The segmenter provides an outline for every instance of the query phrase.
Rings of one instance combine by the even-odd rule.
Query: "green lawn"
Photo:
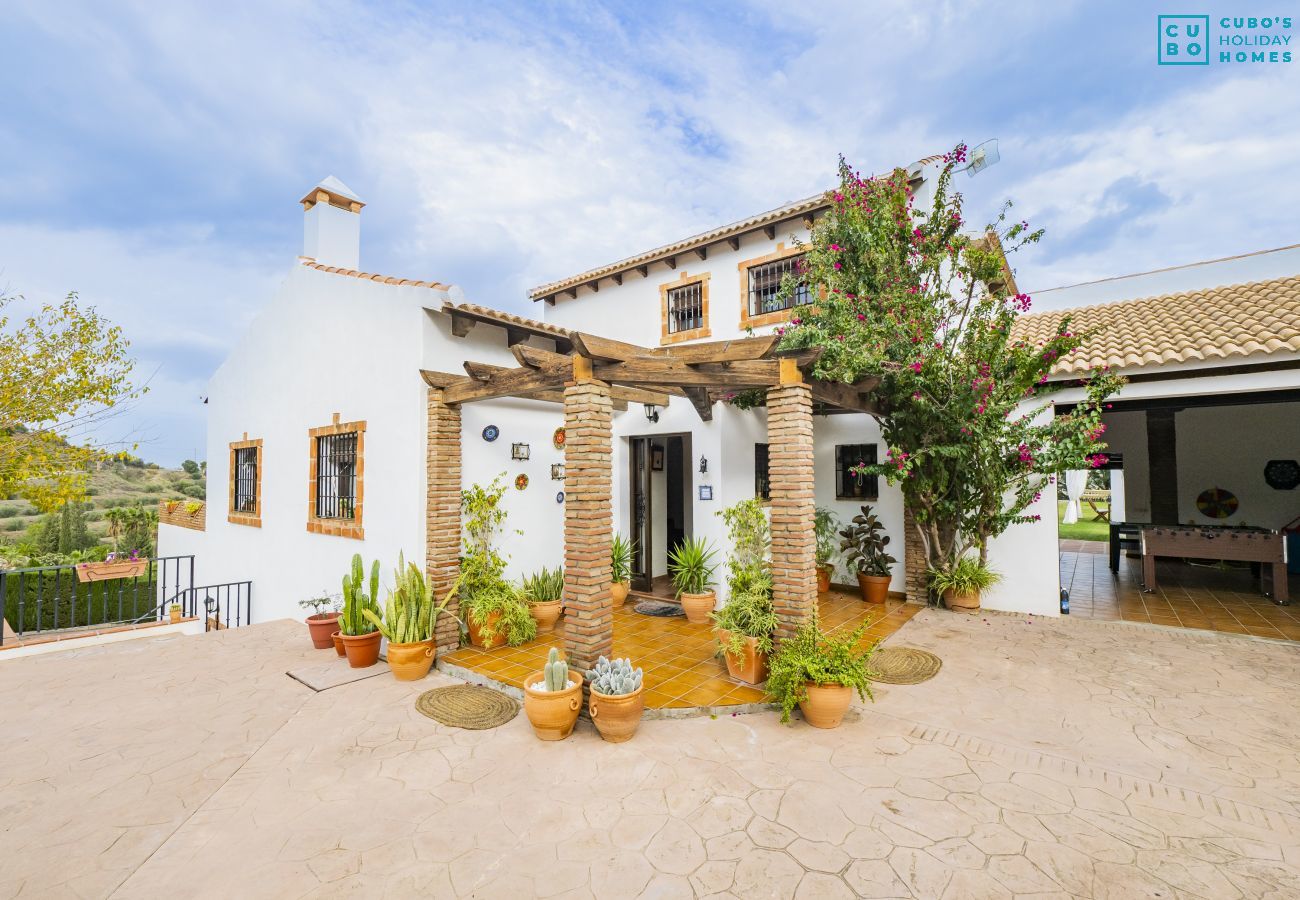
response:
[[[1072,525],[1059,524],[1059,538],[1065,539],[1109,541],[1109,523],[1104,521],[1092,521],[1094,513],[1091,508],[1083,504],[1080,520]],[[1064,514],[1066,501],[1058,501],[1058,524]]]

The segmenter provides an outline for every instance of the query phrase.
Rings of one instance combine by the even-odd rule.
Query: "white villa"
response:
[[[204,521],[163,512],[158,554],[194,554],[200,583],[253,582],[252,621],[301,615],[299,600],[334,591],[353,553],[391,565],[400,551],[435,568],[435,535],[452,489],[506,475],[509,527],[524,533],[507,541],[512,576],[564,562],[566,490],[561,391],[533,386],[530,397],[494,396],[459,406],[459,463],[437,450],[432,397],[453,383],[502,381],[501,371],[571,353],[584,336],[663,355],[771,333],[792,311],[774,307],[775,290],[826,203],[818,195],[533,289],[537,317],[526,318],[478,305],[458,287],[364,272],[358,255],[362,201],[336,178],[327,178],[304,197],[305,245],[279,290],[211,381],[208,402],[208,507]],[[1248,269],[1225,263],[1052,291],[1052,307],[1129,300],[1080,313],[1080,320],[1109,327],[1085,361],[1113,365],[1132,379],[1107,419],[1127,484],[1118,519],[1172,524],[1196,519],[1196,498],[1203,487],[1231,487],[1240,499],[1239,521],[1279,528],[1299,513],[1297,494],[1259,486],[1268,460],[1300,458],[1300,278],[1269,278],[1226,289],[1227,279]],[[667,550],[684,535],[704,536],[724,549],[721,508],[769,490],[768,409],[738,409],[715,391],[687,388],[672,395],[614,386],[609,501],[613,528],[638,539],[634,586],[650,592],[667,571]],[[898,558],[890,590],[923,603],[914,553],[907,554],[901,494],[882,480],[852,478],[846,467],[884,451],[872,416],[821,400],[814,390],[812,490],[816,503],[849,520],[866,503],[882,516]],[[990,563],[1005,579],[982,598],[986,608],[1057,616],[1060,590],[1055,497],[1043,496],[1039,523],[1015,527],[993,544]],[[941,162],[936,156],[908,167],[921,204]],[[1058,311],[1027,317],[1029,334],[1050,326]],[[336,348],[323,366],[321,348]]]

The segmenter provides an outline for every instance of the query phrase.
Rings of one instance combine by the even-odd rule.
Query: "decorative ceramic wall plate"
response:
[[[565,499],[565,493],[562,491],[556,493],[556,502],[562,504]]]
[[[561,427],[556,429],[553,435],[553,444],[556,449],[563,449],[566,442],[566,435],[564,427]]]
[[[1218,487],[1204,490],[1196,499],[1197,508],[1204,515],[1211,518],[1222,519],[1228,518],[1236,512],[1239,506],[1239,499],[1231,492]]]
[[[482,434],[483,439],[488,442],[494,442],[499,436],[500,432],[498,427],[494,425],[489,425],[484,427]]]
[[[1264,469],[1264,477],[1267,484],[1271,487],[1278,490],[1292,490],[1300,485],[1300,464],[1295,460],[1269,460]]]
[[[526,489],[529,483],[529,477],[525,474],[519,474],[516,478],[514,483],[517,490],[521,491]]]

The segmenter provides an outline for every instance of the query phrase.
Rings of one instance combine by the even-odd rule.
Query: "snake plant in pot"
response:
[[[981,592],[1001,580],[1001,575],[990,569],[975,556],[964,556],[947,572],[930,571],[930,587],[933,592],[942,597],[949,609],[967,612],[978,612],[981,605]]]
[[[686,618],[691,624],[708,624],[716,602],[713,577],[717,566],[713,563],[715,552],[704,538],[685,538],[669,553],[669,570]]]
[[[630,589],[630,578],[631,560],[635,542],[627,538],[621,533],[615,533],[611,541],[611,591],[613,606],[617,608],[623,606]]]
[[[432,592],[426,576],[415,563],[407,564],[399,552],[399,561],[394,576],[394,588],[389,593],[382,616],[373,608],[362,609],[363,615],[388,639],[387,660],[394,677],[399,680],[418,680],[426,676],[433,663],[435,655],[434,633],[438,616],[442,613],[459,588],[459,578],[438,605],[434,606]]]
[[[843,540],[841,547],[847,563],[856,571],[863,600],[872,603],[883,603],[887,599],[890,580],[890,568],[898,561],[885,551],[891,539],[885,534],[879,519],[868,506],[863,506],[860,514],[854,517],[850,525],[839,533]]]
[[[522,585],[524,595],[529,605],[529,612],[536,622],[538,633],[552,633],[562,610],[564,579],[564,567],[558,567],[554,570],[543,569],[525,578]]]
[[[368,584],[368,591],[361,554],[354,554],[349,574],[343,577],[343,605],[339,623],[342,642],[350,667],[362,668],[374,665],[378,660],[382,634],[365,614],[366,609],[378,613],[377,597],[380,585],[380,566],[377,560],[373,563]]]

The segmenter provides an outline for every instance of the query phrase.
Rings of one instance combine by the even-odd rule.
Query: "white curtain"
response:
[[[1089,472],[1085,470],[1070,470],[1065,473],[1066,490],[1068,499],[1063,519],[1063,524],[1072,524],[1079,520],[1081,509],[1080,500],[1086,488]]]
[[[1109,521],[1113,523],[1126,522],[1126,502],[1124,474],[1122,469],[1112,469],[1110,473],[1110,510]]]

